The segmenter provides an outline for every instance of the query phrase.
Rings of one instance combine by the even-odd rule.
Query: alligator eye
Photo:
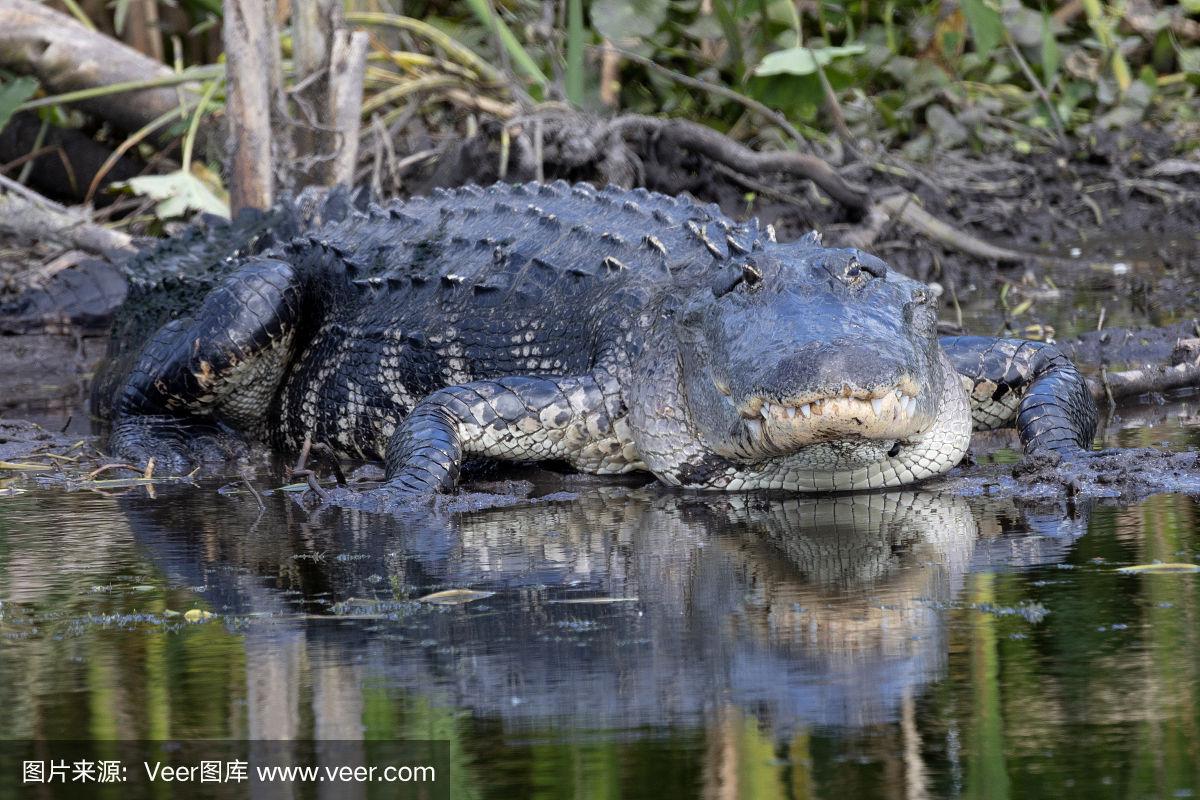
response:
[[[750,263],[745,263],[742,265],[743,279],[747,287],[756,287],[761,281],[763,276],[761,269],[754,264]]]
[[[844,276],[846,280],[852,284],[858,284],[865,280],[866,274],[861,263],[856,259],[852,258],[848,263],[844,271]]]

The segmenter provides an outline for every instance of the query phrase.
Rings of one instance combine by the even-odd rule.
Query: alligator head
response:
[[[678,482],[722,488],[739,481],[739,488],[856,489],[895,485],[943,472],[959,461],[970,438],[970,420],[964,391],[938,346],[936,299],[926,286],[890,270],[882,260],[857,250],[823,248],[811,237],[797,244],[772,244],[750,254],[733,270],[726,271],[715,285],[692,289],[678,303],[661,335],[678,352],[677,396],[684,409],[686,434],[694,441],[685,454],[678,446],[667,456],[677,464],[649,464],[656,473],[673,471]],[[647,440],[639,445],[644,455],[657,444]],[[642,415],[634,408],[635,430]]]

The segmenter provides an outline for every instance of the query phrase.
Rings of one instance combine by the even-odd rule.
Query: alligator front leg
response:
[[[454,488],[463,459],[470,457],[523,461],[564,460],[583,471],[610,474],[643,468],[634,448],[616,382],[603,373],[576,377],[505,377],[494,380],[481,380],[438,390],[418,403],[387,444],[385,456],[387,483],[382,492],[399,494],[399,499],[448,491]]]
[[[973,423],[977,431],[1016,425],[1026,453],[1045,451],[1068,452],[1090,448],[1097,424],[1097,411],[1086,382],[1068,357],[1050,344],[1018,339],[962,336],[941,338],[941,345],[960,375],[969,380]]]
[[[188,471],[198,461],[224,460],[230,449],[217,444],[237,441],[227,435],[229,427],[258,436],[263,433],[268,410],[284,373],[301,308],[301,291],[295,270],[287,263],[270,259],[253,259],[228,277],[208,295],[193,317],[166,325],[146,344],[117,401],[110,447],[117,455],[141,465],[153,458],[161,472],[180,473]]]

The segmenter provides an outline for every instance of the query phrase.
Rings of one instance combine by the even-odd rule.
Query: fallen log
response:
[[[48,93],[57,94],[117,84],[170,78],[173,74],[165,65],[102,33],[89,29],[71,17],[33,0],[5,0],[0,5],[0,68],[35,76]],[[179,105],[180,93],[196,90],[192,83],[177,86],[143,89],[76,101],[74,105],[127,133],[136,131]]]
[[[30,240],[52,241],[70,247],[107,256],[116,256],[134,251],[131,237],[127,234],[100,226],[90,221],[84,212],[64,207],[39,195],[14,181],[0,176],[0,233],[7,234]]]
[[[1116,372],[1104,372],[1101,379],[1092,379],[1088,381],[1090,391],[1097,403],[1102,406],[1148,394],[1157,393],[1200,385],[1200,363],[1188,362],[1174,365],[1148,365],[1142,368]]]

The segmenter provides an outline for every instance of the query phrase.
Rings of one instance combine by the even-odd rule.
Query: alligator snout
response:
[[[872,399],[900,388],[905,395],[914,396],[918,389],[914,376],[916,366],[892,345],[882,341],[858,341],[841,338],[830,342],[813,343],[761,365],[756,373],[748,394],[790,403],[800,404],[824,398],[838,397]]]

